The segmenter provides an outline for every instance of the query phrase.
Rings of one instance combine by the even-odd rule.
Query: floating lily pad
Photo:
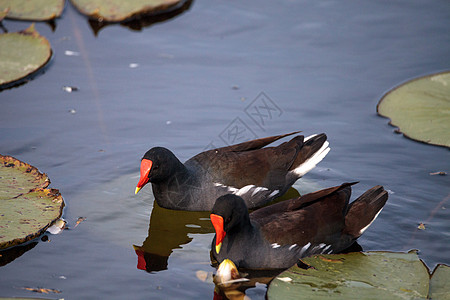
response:
[[[50,183],[48,176],[44,173],[40,173],[38,169],[26,163],[16,159],[13,157],[0,155],[0,201],[2,200],[14,198],[22,194],[27,193],[31,190],[37,188],[46,188]]]
[[[1,89],[13,84],[20,83],[23,79],[39,70],[50,60],[52,53],[50,45],[47,39],[39,34],[35,29],[33,23],[29,28],[21,32],[0,34],[0,89]]]
[[[7,11],[6,18],[22,20],[39,21],[45,21],[53,19],[59,17],[63,11],[65,0],[0,0],[0,11]]]
[[[430,283],[430,290],[429,299],[437,299],[446,300],[450,299],[450,290],[448,285],[450,276],[450,267],[442,264],[437,266],[432,275]]]
[[[154,14],[164,12],[176,7],[182,0],[137,0],[133,1],[113,0],[106,1],[102,0],[71,0],[71,3],[82,13],[93,19],[100,21],[115,22],[119,22],[131,19],[141,15]]]
[[[294,266],[277,276],[271,283],[268,290],[268,299],[298,299],[299,295],[306,299],[321,299],[329,297],[337,297],[341,299],[427,299],[428,295],[433,293],[430,289],[430,275],[428,269],[414,250],[407,253],[379,252],[356,252],[347,254],[317,255],[302,259],[302,267]],[[439,279],[436,284],[431,283],[431,288],[440,286],[437,292],[441,295],[450,293],[448,285],[444,285],[442,280],[448,281],[448,266],[443,266],[443,274],[438,275]]]
[[[43,233],[53,222],[61,217],[64,202],[58,190],[54,189],[45,189],[50,182],[45,174],[41,174],[36,168],[28,164],[22,162],[12,157],[0,155],[0,249],[3,249],[20,244],[33,239]]]
[[[5,18],[8,12],[8,9],[1,10],[0,8],[0,22]]]
[[[446,72],[423,77],[409,81],[389,92],[381,99],[377,107],[378,114],[391,119],[390,124],[398,127],[403,134],[411,139],[435,145],[450,147],[450,72]]]

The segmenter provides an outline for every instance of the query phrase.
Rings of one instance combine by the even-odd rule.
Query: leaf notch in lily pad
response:
[[[101,22],[122,22],[143,15],[163,13],[175,8],[181,3],[181,0],[137,0],[133,1],[113,0],[106,1],[100,0],[71,0],[71,3],[83,14],[88,16],[89,18],[97,20]]]
[[[448,280],[448,267],[444,266],[439,272],[441,276],[433,284],[433,278],[430,284],[430,275],[428,269],[418,256],[416,251],[411,251],[407,253],[383,252],[356,252],[345,254],[315,255],[301,260],[311,267],[306,269],[294,266],[278,275],[270,284],[267,294],[267,299],[296,299],[300,296],[306,299],[321,299],[335,296],[341,299],[426,299],[433,294],[432,288],[436,287],[436,295],[449,294],[449,286],[441,284],[443,279]],[[278,278],[290,278],[290,281],[278,280]]]
[[[46,21],[54,19],[61,16],[62,12],[64,8],[65,0],[0,0],[0,11],[6,11],[6,18],[12,19],[34,21]]]
[[[52,55],[52,51],[49,41],[38,33],[32,24],[30,27],[23,31],[19,32],[0,34],[0,90],[16,84],[20,83],[28,77],[38,71],[48,63]]]
[[[41,173],[34,167],[9,156],[0,155],[0,242],[0,249],[5,249],[31,240],[41,235],[53,222],[61,217],[64,204],[63,198],[57,189],[47,189],[49,182],[47,175]]]
[[[391,119],[390,124],[399,128],[406,137],[429,144],[450,147],[450,72],[443,72],[415,79],[405,83],[385,94],[379,102],[377,108],[378,114]]]

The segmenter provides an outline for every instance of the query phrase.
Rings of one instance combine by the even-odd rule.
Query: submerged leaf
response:
[[[0,34],[0,89],[4,88],[8,85],[19,83],[23,79],[42,68],[51,59],[52,51],[49,42],[45,37],[39,35],[32,24],[29,28],[22,32]]]
[[[0,0],[0,11],[6,10],[8,11],[6,15],[7,18],[14,19],[36,21],[45,21],[53,19],[59,17],[63,11],[65,0]]]
[[[450,147],[450,72],[446,72],[419,78],[408,82],[387,93],[380,101],[377,108],[378,113],[383,116],[391,119],[390,124],[398,127],[404,135],[412,139],[435,145]]]
[[[178,5],[182,0],[137,0],[133,1],[113,0],[106,1],[100,0],[71,0],[71,3],[82,13],[97,21],[119,22],[130,19],[139,15],[162,12],[166,11]]]

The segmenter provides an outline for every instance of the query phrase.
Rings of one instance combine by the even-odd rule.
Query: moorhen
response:
[[[370,189],[353,202],[349,204],[352,183],[345,183],[340,186],[329,188],[308,194],[298,198],[288,200],[256,210],[249,214],[243,199],[237,195],[229,194],[220,197],[216,200],[210,216],[216,232],[212,245],[211,253],[212,259],[219,263],[226,259],[232,260],[238,268],[257,269],[280,269],[288,268],[296,263],[300,258],[315,254],[339,252],[349,247],[368,227],[378,215],[388,199],[388,193],[380,186],[376,186]]]
[[[294,182],[316,166],[326,155],[330,150],[326,135],[322,133],[305,138],[301,135],[296,136],[289,141],[274,147],[264,147],[275,141],[298,132],[257,139],[226,147],[218,148],[203,152],[182,163],[177,158],[170,150],[162,147],[155,147],[146,152],[141,161],[140,172],[140,177],[135,193],[151,181],[155,199],[160,206],[169,209],[197,211],[210,211],[218,197],[225,194],[231,193],[241,196],[249,209],[259,207],[282,195],[291,187]]]

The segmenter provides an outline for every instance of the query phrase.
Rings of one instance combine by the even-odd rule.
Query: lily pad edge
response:
[[[401,131],[401,129],[396,125],[392,123],[392,119],[390,117],[383,115],[379,112],[379,107],[384,99],[390,94],[407,84],[419,80],[448,73],[450,72],[450,70],[444,70],[436,73],[432,73],[412,78],[413,79],[408,79],[404,81],[390,89],[380,97],[378,103],[376,107],[377,114],[381,117],[385,118],[389,120],[388,125],[389,125],[395,128],[395,132],[401,134],[405,137],[416,142],[419,142],[423,144],[434,146],[443,147],[449,149],[450,149],[448,146],[439,144],[430,143],[422,140],[416,139]]]
[[[34,21],[27,29],[20,31],[16,32],[12,32],[11,34],[16,33],[22,33],[27,32],[30,28],[36,32],[40,37],[45,39],[49,45],[50,54],[47,60],[40,67],[21,78],[13,80],[0,84],[0,92],[3,90],[12,88],[20,86],[32,80],[36,77],[44,73],[50,66],[53,60],[54,54],[54,53],[51,47],[50,43],[47,38],[39,34],[37,30],[34,29]]]

